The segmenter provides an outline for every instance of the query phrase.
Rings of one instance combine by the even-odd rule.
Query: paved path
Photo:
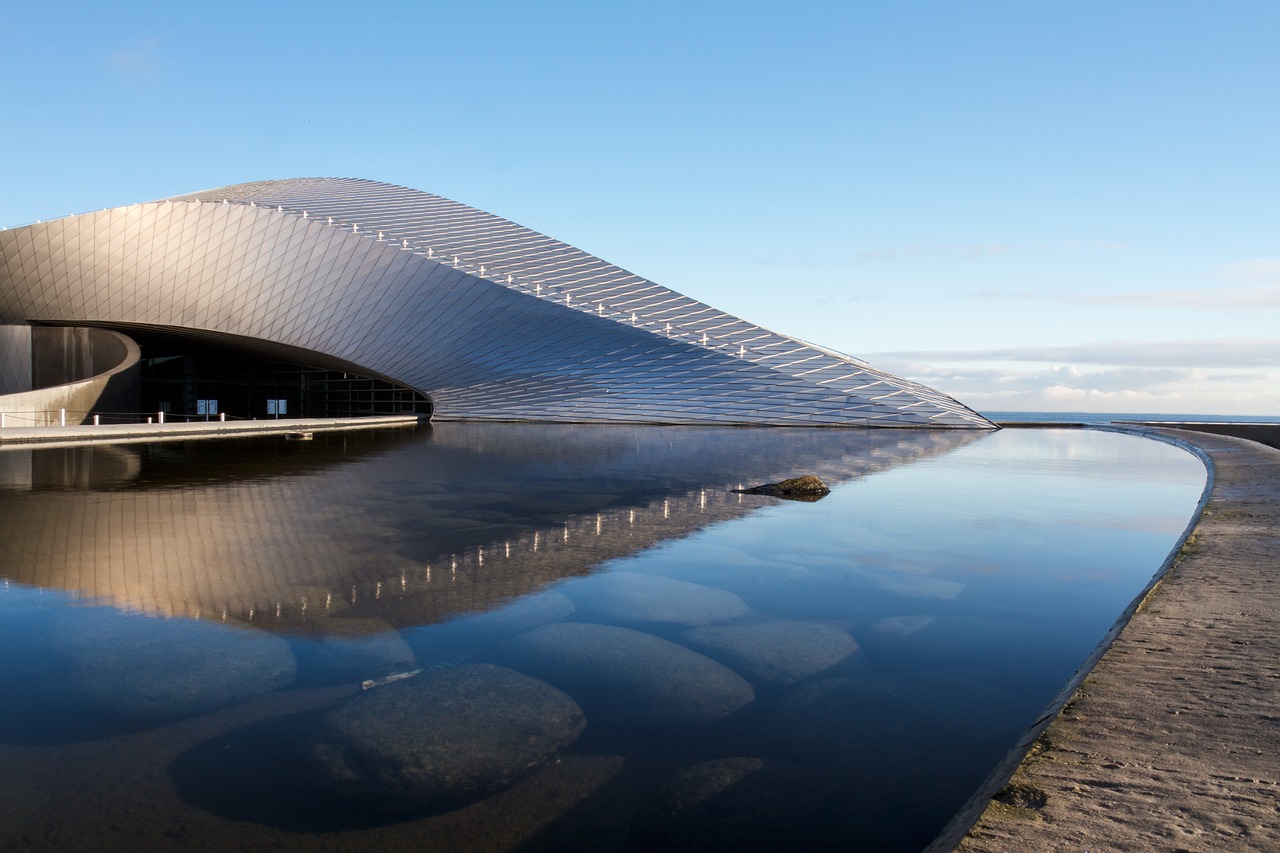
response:
[[[120,424],[25,427],[0,429],[0,446],[27,445],[50,445],[92,442],[127,442],[201,438],[236,437],[258,434],[304,432],[413,426],[427,419],[412,415],[341,418],[303,418],[242,421],[200,421],[160,424]]]
[[[1205,511],[1174,565],[1129,622],[1063,710],[1036,741],[1006,787],[986,807],[975,827],[955,845],[970,823],[959,820],[950,839],[941,837],[932,850],[998,851],[1280,851],[1280,451],[1241,439],[1175,430],[1155,430],[1195,444],[1210,455],[1217,471]]]

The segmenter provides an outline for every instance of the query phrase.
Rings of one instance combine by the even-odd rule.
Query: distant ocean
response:
[[[997,412],[981,412],[987,418],[996,422],[1027,422],[1031,423],[1052,422],[1095,424],[1106,424],[1124,421],[1145,421],[1223,423],[1280,423],[1280,416],[1221,415],[1149,413],[1102,413],[1080,412]]]

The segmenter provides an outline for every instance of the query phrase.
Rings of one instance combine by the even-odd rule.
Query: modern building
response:
[[[655,423],[990,428],[992,423],[942,393],[873,368],[857,359],[753,325],[506,219],[428,193],[367,180],[315,178],[250,183],[0,230],[0,394],[0,411],[48,410],[54,389],[77,420],[95,412],[169,412],[181,417],[221,411],[233,417],[419,412],[443,419]]]

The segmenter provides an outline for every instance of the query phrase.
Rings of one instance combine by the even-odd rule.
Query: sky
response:
[[[1146,412],[1280,416],[1280,8],[1275,0],[771,2],[696,0],[485,2],[58,2],[6,8],[0,159],[0,225],[9,226],[254,180],[310,176],[361,177],[414,187],[493,212],[755,323],[866,359],[875,366],[932,385],[980,411]]]

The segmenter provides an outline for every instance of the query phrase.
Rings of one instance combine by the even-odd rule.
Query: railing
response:
[[[160,424],[173,423],[247,421],[256,419],[245,417],[228,415],[224,412],[206,415],[187,415],[161,411],[146,413],[96,413],[62,408],[57,410],[0,413],[0,429],[11,428],[29,428],[124,424]]]
[[[445,250],[437,254],[434,247],[412,242],[407,238],[387,238],[387,229],[367,228],[358,223],[329,215],[314,216],[306,209],[286,208],[282,205],[260,205],[256,202],[233,202],[222,198],[222,204],[239,204],[292,215],[327,226],[362,235],[376,242],[395,244],[401,249],[467,273],[473,274],[518,291],[586,313],[606,318],[669,338],[739,358],[763,361],[777,356],[712,334],[707,331],[689,328],[670,321],[642,318],[639,311],[610,308],[604,301],[587,298],[575,299],[570,287],[523,280],[511,273],[497,273],[486,263],[464,261],[461,255]],[[212,200],[195,199],[194,204],[207,203]]]

